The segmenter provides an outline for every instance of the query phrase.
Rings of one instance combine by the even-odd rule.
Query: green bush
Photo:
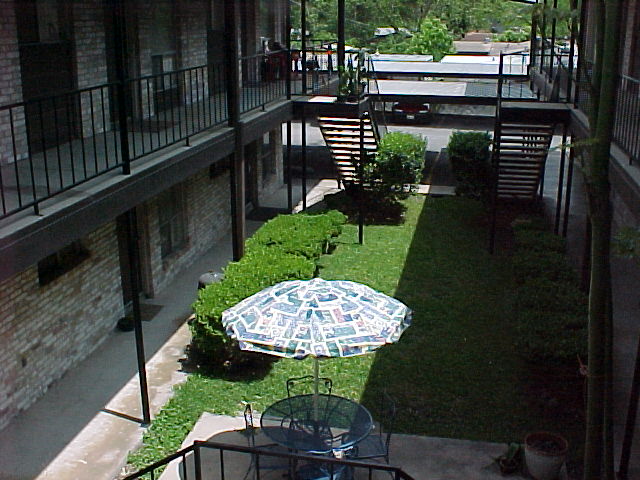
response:
[[[491,136],[486,132],[465,132],[455,131],[450,137],[447,149],[452,169],[457,181],[456,193],[462,196],[481,200],[489,202],[491,191],[492,171],[490,157]]]
[[[273,360],[268,356],[240,351],[236,341],[227,336],[221,322],[222,313],[242,300],[270,286],[282,281],[313,278],[316,270],[314,259],[318,258],[326,248],[331,237],[339,234],[346,217],[337,210],[320,214],[300,214],[279,216],[263,225],[247,242],[246,254],[240,261],[230,263],[224,270],[224,277],[221,282],[212,284],[200,290],[197,301],[193,305],[195,316],[190,325],[192,336],[191,353],[197,358],[198,362],[234,370],[251,366],[258,367]]]
[[[561,313],[574,314],[584,319],[587,314],[587,295],[577,286],[575,281],[566,282],[554,281],[539,277],[525,280],[516,290],[515,306],[517,311],[530,311],[550,313]]]
[[[390,194],[403,192],[405,185],[418,183],[421,179],[421,175],[424,164],[424,158],[427,142],[419,136],[400,132],[392,132],[385,135],[380,142],[377,153],[370,163],[368,163],[365,170],[366,180],[374,189]]]
[[[530,250],[517,250],[512,257],[512,263],[517,282],[521,283],[530,278],[540,278],[545,280],[554,281],[570,282],[575,281],[576,277],[575,273],[569,264],[564,254],[550,251],[546,252],[542,252]]]
[[[586,317],[573,314],[558,312],[545,312],[527,311],[520,314],[516,328],[519,334],[519,339],[516,346],[528,359],[538,362],[553,364],[564,364],[575,363],[579,355],[583,360],[587,358],[587,338]]]
[[[265,224],[250,238],[246,242],[246,251],[251,252],[266,246],[276,246],[286,253],[298,254],[310,259],[314,259],[327,252],[332,237],[339,235],[341,231],[341,225],[346,222],[346,218],[342,213],[334,211],[329,213],[314,215],[303,214],[287,215],[279,215]]]
[[[566,248],[566,243],[563,238],[548,232],[541,232],[536,230],[524,229],[514,230],[514,240],[516,250],[525,250],[531,252],[547,252],[564,253]]]
[[[518,285],[515,291],[514,306],[517,331],[519,335],[518,346],[523,355],[532,361],[555,364],[563,364],[576,361],[578,355],[586,360],[588,296],[578,288],[577,278],[564,255],[565,243],[563,239],[547,231],[548,226],[542,217],[518,218],[512,225],[514,233],[515,246],[512,264]]]
[[[282,281],[313,278],[316,267],[314,262],[302,256],[287,254],[276,248],[262,247],[244,256],[240,261],[231,263],[224,269],[224,278],[221,282],[212,284],[199,291],[198,299],[193,305],[195,317],[190,324],[192,336],[192,348],[200,359],[206,359],[204,363],[236,369],[249,365],[256,365],[265,360],[262,355],[242,351],[238,348],[237,343],[226,334],[221,322],[222,313],[242,300],[267,287]]]

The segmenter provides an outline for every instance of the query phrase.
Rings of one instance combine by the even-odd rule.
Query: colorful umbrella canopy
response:
[[[228,335],[238,340],[241,349],[285,357],[302,358],[312,356],[317,358],[328,357],[345,357],[369,353],[383,345],[397,341],[411,322],[411,311],[404,304],[365,285],[349,281],[336,280],[330,281],[316,278],[308,281],[297,280],[279,283],[243,300],[223,313],[222,320]]]

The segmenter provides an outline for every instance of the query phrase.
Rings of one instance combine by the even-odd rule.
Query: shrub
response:
[[[515,239],[515,250],[512,263],[519,285],[515,290],[514,306],[517,330],[519,335],[518,348],[529,360],[557,364],[575,362],[577,354],[586,359],[587,341],[587,319],[588,299],[586,294],[579,289],[576,276],[564,255],[565,247],[564,240],[547,231],[547,226],[542,217],[518,218],[512,225]]]
[[[332,211],[317,215],[301,214],[279,216],[262,226],[247,242],[247,253],[240,261],[230,263],[224,270],[224,277],[221,282],[212,284],[201,290],[193,306],[195,317],[190,324],[192,335],[191,353],[199,359],[199,363],[235,370],[249,366],[258,367],[273,360],[269,356],[241,351],[236,342],[226,334],[221,322],[222,313],[242,300],[270,286],[282,281],[313,278],[316,268],[314,260],[322,254],[332,236],[338,235],[346,219],[342,212]]]
[[[280,215],[265,224],[250,238],[246,242],[246,251],[251,252],[266,246],[276,246],[286,253],[298,254],[310,259],[314,259],[327,252],[331,238],[340,234],[342,224],[346,223],[346,218],[342,213],[334,211],[330,213],[313,215],[304,214],[286,215]]]
[[[568,282],[550,281],[544,278],[532,278],[524,281],[516,290],[515,306],[517,311],[556,312],[561,312],[579,315],[586,319],[587,311],[587,296],[575,283],[575,281]]]
[[[390,197],[382,192],[366,190],[363,190],[361,199],[364,218],[364,222],[368,224],[384,224],[393,225],[402,223],[406,206],[394,197]],[[357,222],[359,213],[359,206],[355,196],[357,193],[348,193],[344,190],[335,194],[325,195],[324,200],[328,207],[339,210],[345,214],[351,222]]]
[[[427,143],[425,139],[415,135],[399,132],[392,132],[385,135],[380,142],[377,153],[371,162],[367,164],[365,171],[367,180],[376,190],[391,194],[403,191],[405,185],[418,183],[421,179],[421,175],[424,164],[424,157]]]
[[[548,232],[541,232],[536,230],[526,229],[521,229],[514,231],[515,250],[525,250],[529,252],[533,252],[540,253],[544,252],[559,253],[561,254],[565,252],[566,247],[566,243],[563,238]]]
[[[517,329],[519,336],[517,346],[523,354],[531,360],[554,364],[565,364],[571,362],[575,362],[578,355],[585,360],[587,353],[587,338],[586,317],[573,314],[558,312],[545,312],[527,311],[519,314]]]
[[[224,270],[224,278],[221,282],[212,284],[199,291],[198,299],[193,305],[195,317],[190,325],[192,334],[192,347],[201,358],[206,358],[212,365],[234,368],[261,363],[263,356],[242,351],[238,348],[237,343],[226,334],[221,322],[222,313],[242,300],[267,287],[282,281],[313,278],[316,267],[314,262],[302,256],[283,253],[280,249],[263,247],[245,255],[240,261],[230,263]]]
[[[491,136],[486,132],[465,132],[455,131],[450,137],[447,149],[452,169],[457,181],[456,193],[462,196],[481,200],[488,202],[490,198],[492,174],[489,148],[491,144]]]
[[[519,250],[512,256],[512,263],[517,282],[521,283],[527,279],[532,278],[540,278],[549,281],[575,282],[576,277],[575,273],[567,261],[565,255],[553,251],[544,252],[529,250]]]

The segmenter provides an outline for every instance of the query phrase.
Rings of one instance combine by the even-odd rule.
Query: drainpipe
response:
[[[239,57],[239,8],[236,0],[225,0],[225,37],[226,45],[225,52],[228,125],[234,129],[235,139],[235,146],[232,158],[230,172],[230,184],[233,260],[238,261],[244,255],[244,242],[246,229],[245,218],[245,166],[244,153],[241,134],[240,115],[241,107]]]

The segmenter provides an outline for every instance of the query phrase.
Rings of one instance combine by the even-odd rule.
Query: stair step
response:
[[[325,135],[329,137],[342,137],[355,138],[360,139],[360,132],[354,132],[335,130],[325,132]],[[367,139],[371,139],[376,138],[371,131],[365,131],[363,137],[363,138]]]
[[[502,144],[506,143],[525,144],[548,145],[550,137],[547,139],[532,139],[528,138],[516,137],[512,135],[502,135],[499,142]]]
[[[500,152],[499,157],[499,162],[507,162],[512,161],[519,162],[538,163],[540,164],[544,161],[545,157],[544,155],[532,154],[528,154],[524,153],[520,154],[512,152]]]
[[[355,130],[360,130],[360,123],[350,124],[344,124],[324,123],[320,123],[320,127],[324,129],[332,129]],[[371,123],[364,123],[365,130],[371,131]]]
[[[502,123],[501,126],[503,128],[517,128],[531,130],[545,130],[552,131],[553,127],[549,125],[539,124],[514,123],[513,123]]]
[[[318,121],[325,122],[359,122],[360,120],[359,118],[355,117],[326,117],[322,116],[324,117],[317,117]],[[363,117],[363,119],[362,119],[365,123],[369,123],[370,119],[367,117]]]

